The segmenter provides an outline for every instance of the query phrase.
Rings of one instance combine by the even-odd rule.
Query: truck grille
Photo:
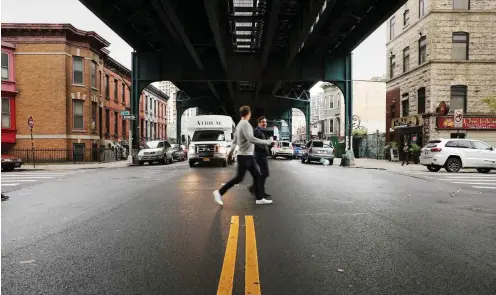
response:
[[[215,145],[211,144],[207,144],[209,145],[197,145],[196,148],[196,152],[199,153],[211,153],[215,152]]]

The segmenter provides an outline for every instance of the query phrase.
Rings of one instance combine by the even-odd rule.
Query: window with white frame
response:
[[[83,57],[74,56],[73,59],[73,83],[76,84],[84,84],[84,71],[83,67],[84,61]]]
[[[335,133],[334,128],[334,119],[330,119],[330,122],[329,133]]]
[[[78,100],[74,100],[73,103],[73,128],[76,129],[84,129],[83,112],[84,101]]]
[[[10,99],[8,98],[2,98],[2,106],[1,104],[2,110],[1,108],[2,116],[2,123],[1,127],[4,128],[9,128],[11,127],[10,114]]]
[[[453,9],[468,10],[470,9],[470,0],[454,0],[453,3]]]
[[[334,103],[335,96],[333,95],[330,96],[330,101],[329,106],[330,104],[330,109],[331,109],[335,108]]]
[[[3,53],[2,51],[1,56],[1,76],[2,80],[8,80],[9,78],[9,57],[7,53]]]
[[[425,0],[419,0],[419,18],[423,17],[425,14]]]
[[[395,36],[395,16],[393,16],[390,20],[390,40],[392,40]]]

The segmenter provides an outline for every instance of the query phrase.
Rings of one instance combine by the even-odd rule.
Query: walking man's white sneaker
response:
[[[264,205],[273,203],[273,201],[272,200],[268,200],[264,198],[263,199],[257,200],[256,199],[256,204],[259,205]]]
[[[222,196],[221,195],[219,191],[220,190],[215,190],[213,193],[214,198],[215,202],[222,206],[223,206]]]

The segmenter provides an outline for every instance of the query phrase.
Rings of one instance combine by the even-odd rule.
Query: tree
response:
[[[492,95],[491,95],[482,99],[483,102],[489,107],[489,111],[492,113],[496,113],[496,94]]]

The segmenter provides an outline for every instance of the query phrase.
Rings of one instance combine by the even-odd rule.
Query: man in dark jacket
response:
[[[266,179],[269,175],[268,159],[267,159],[270,153],[269,146],[267,145],[263,145],[255,144],[255,149],[254,156],[261,173],[261,185],[263,190],[264,196],[268,199],[271,195],[266,192],[265,187],[265,183]],[[262,116],[257,119],[258,125],[254,130],[254,137],[264,140],[268,139],[266,133],[267,121],[266,117]],[[250,192],[253,192],[253,186],[249,187]]]

